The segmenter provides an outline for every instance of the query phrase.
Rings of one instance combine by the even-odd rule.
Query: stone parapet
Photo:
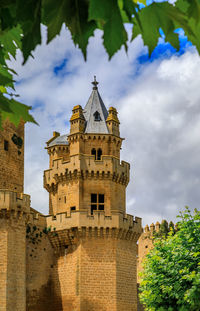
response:
[[[30,211],[30,196],[25,194],[7,190],[2,190],[1,188],[0,193],[0,210],[14,211],[18,212],[29,213]]]
[[[112,156],[108,156],[106,155],[102,156],[102,160],[95,160],[94,155],[89,155],[77,154],[77,155],[70,157],[70,161],[65,161],[61,158],[53,161],[53,167],[50,169],[44,171],[44,187],[48,190],[53,185],[55,186],[59,181],[63,182],[68,180],[80,178],[86,179],[87,178],[107,178],[111,179],[116,182],[122,183],[127,185],[129,181],[129,172],[130,166],[128,162],[122,161],[121,164],[119,159]]]
[[[69,218],[66,213],[57,214],[56,216],[46,216],[47,223],[47,227],[52,229],[49,235],[51,242],[54,247],[62,247],[66,245],[75,244],[81,238],[106,238],[110,237],[116,239],[124,239],[128,240],[137,241],[140,235],[142,230],[141,223],[141,218],[130,216],[132,215],[125,215],[125,216],[121,213],[112,213],[112,216],[105,216],[104,212],[94,211],[94,215],[91,216],[86,212],[75,211],[77,212],[72,212]]]
[[[90,215],[85,211],[73,211],[69,217],[66,213],[61,213],[54,216],[46,216],[47,226],[51,226],[56,228],[56,231],[59,230],[67,229],[75,227],[91,227],[116,228],[120,228],[128,230],[132,230],[141,234],[142,227],[141,226],[141,218],[137,217],[134,218],[132,215],[115,212],[112,212],[112,216],[105,216],[104,211],[94,211],[94,215]]]

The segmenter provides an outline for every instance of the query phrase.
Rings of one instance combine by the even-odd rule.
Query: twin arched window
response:
[[[102,153],[102,149],[100,148],[96,150],[94,147],[91,151],[91,154],[95,156],[95,160],[101,160]]]

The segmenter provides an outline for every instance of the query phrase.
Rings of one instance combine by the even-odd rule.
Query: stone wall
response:
[[[117,306],[116,311],[137,311],[137,263],[136,259],[137,251],[136,239],[134,242],[128,239],[124,240],[118,240],[117,246],[116,257],[116,271],[117,289],[116,287],[117,293]]]
[[[5,121],[3,125],[3,131],[0,131],[0,189],[8,189],[19,193],[23,193],[24,173],[24,124],[25,123],[21,122],[17,129],[13,124],[12,124],[7,121]],[[22,146],[20,147],[18,143],[18,139],[22,139]]]
[[[5,210],[0,210],[0,256],[1,260],[0,267],[0,294],[1,300],[0,307],[0,311],[25,311],[26,309],[26,233],[25,235],[26,229],[24,215],[21,213],[12,213]]]
[[[53,269],[54,263],[54,255],[53,250],[50,243],[47,235],[42,231],[46,230],[46,224],[38,224],[35,220],[34,223],[28,225],[31,231],[31,232],[26,234],[26,293],[27,298],[26,303],[26,310],[31,311],[40,311],[51,310],[54,292],[53,291],[51,274]],[[37,239],[34,237],[38,235]],[[34,227],[35,231],[32,231]]]
[[[112,230],[103,230],[99,235],[95,229],[87,232],[84,237],[80,232],[71,244],[69,243],[64,246],[57,248],[56,255],[56,264],[53,270],[53,277],[54,289],[58,298],[59,294],[61,298],[62,309],[54,309],[57,311],[70,311],[74,310],[79,311],[137,311],[136,270],[136,248],[134,236],[130,239],[123,239],[117,238],[119,233],[118,229]]]

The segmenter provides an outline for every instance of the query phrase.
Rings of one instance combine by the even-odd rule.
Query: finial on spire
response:
[[[97,85],[100,83],[96,81],[96,76],[94,76],[94,81],[91,83],[94,85],[93,90],[97,90],[97,88],[98,90]]]

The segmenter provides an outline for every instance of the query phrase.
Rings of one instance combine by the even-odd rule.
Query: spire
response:
[[[94,85],[93,90],[97,90],[98,89],[97,85],[100,83],[96,81],[96,76],[94,76],[94,81],[90,83],[92,83]]]
[[[106,120],[108,116],[108,112],[104,104],[98,91],[98,86],[97,88],[98,83],[96,80],[96,76],[94,76],[94,81],[92,82],[93,86],[93,89],[88,101],[83,111],[84,116],[86,121],[86,124],[85,133],[103,133],[108,134],[109,132],[107,127]]]

